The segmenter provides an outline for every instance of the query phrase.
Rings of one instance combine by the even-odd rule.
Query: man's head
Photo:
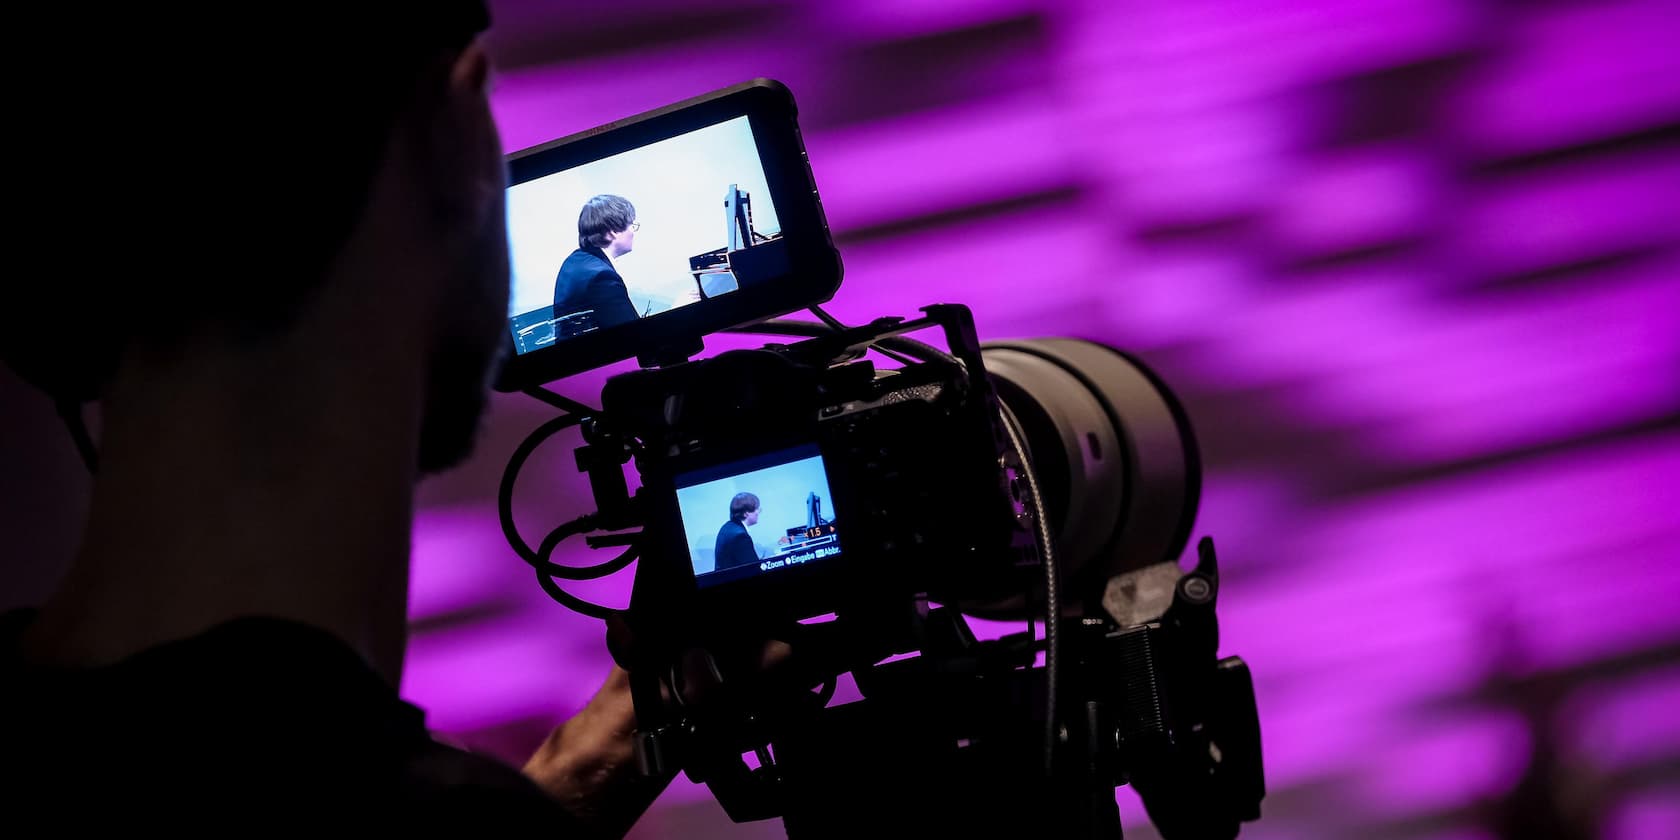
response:
[[[599,248],[614,257],[629,253],[633,249],[635,233],[639,228],[634,207],[627,199],[614,195],[597,195],[589,200],[581,210],[578,225],[579,248]]]
[[[732,499],[730,505],[730,517],[732,521],[747,526],[755,525],[758,520],[760,504],[758,497],[751,493],[743,492],[735,495]]]
[[[50,31],[70,27],[87,41],[82,70],[95,83],[82,88],[32,89],[19,111],[38,116],[59,165],[19,191],[32,208],[25,234],[44,268],[5,309],[0,356],[26,378],[63,401],[105,396],[113,379],[158,380],[174,364],[214,355],[234,359],[285,343],[330,307],[364,309],[368,342],[389,342],[423,365],[425,413],[418,459],[427,470],[450,464],[468,450],[505,313],[507,270],[501,152],[485,99],[486,57],[474,38],[489,23],[482,2],[333,4],[305,1],[267,9],[260,26],[234,19],[235,7],[113,7],[88,27],[48,12],[24,28]],[[376,364],[345,347],[321,346],[322,358],[348,366]],[[404,273],[408,285],[392,295],[369,276]],[[215,75],[230,94],[210,96],[197,78]],[[124,393],[144,393],[146,382],[136,380]],[[369,379],[391,371],[362,370]]]

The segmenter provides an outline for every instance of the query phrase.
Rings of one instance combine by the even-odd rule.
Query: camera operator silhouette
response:
[[[181,171],[227,171],[265,160],[261,188],[213,190],[218,213],[195,213],[195,253],[144,289],[102,273],[73,273],[75,282],[27,284],[0,314],[0,359],[79,418],[83,400],[101,399],[97,454],[88,440],[83,455],[96,470],[80,546],[58,589],[36,608],[0,614],[0,725],[10,817],[19,824],[157,826],[240,833],[292,823],[398,826],[505,836],[532,825],[555,837],[622,836],[675,774],[644,777],[637,764],[629,673],[615,666],[587,705],[551,733],[521,769],[434,740],[423,710],[401,699],[416,484],[456,464],[471,452],[507,322],[509,272],[503,152],[490,111],[484,3],[460,0],[405,9],[397,27],[388,4],[285,4],[232,45],[202,38],[204,9],[111,9],[80,32],[93,43],[86,58],[116,109],[79,109],[76,90],[33,85],[18,109],[22,118],[67,129],[49,153],[92,159],[105,125],[154,121],[124,147],[154,163],[122,174],[137,195],[171,193],[174,211],[203,206],[210,194],[169,186]],[[25,238],[48,260],[68,252],[78,232],[65,197],[98,189],[82,166],[42,167],[18,183],[34,212]],[[629,252],[636,226],[629,202],[605,196],[585,209],[580,254],[599,262]],[[172,213],[139,213],[112,234],[114,248],[161,257]],[[609,262],[579,282],[603,290],[587,303],[604,322],[636,317]],[[82,295],[112,302],[89,335],[67,342],[53,313],[71,312]],[[223,99],[175,82],[206,66],[242,94]],[[72,15],[37,6],[20,28],[63,32]],[[210,149],[197,140],[237,128],[247,137],[238,149]],[[369,312],[405,326],[369,340]],[[251,234],[285,227],[285,242]]]

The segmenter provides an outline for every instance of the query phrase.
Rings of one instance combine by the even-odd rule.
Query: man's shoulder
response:
[[[596,273],[613,271],[612,265],[601,255],[586,249],[575,249],[562,263],[561,271],[568,273]]]
[[[523,802],[528,810],[564,814],[562,809],[510,766],[436,742],[425,728],[423,711],[401,700],[348,646],[315,627],[275,619],[239,619],[188,639],[157,646],[110,665],[80,670],[25,665],[16,654],[15,637],[0,639],[0,671],[15,688],[3,699],[6,740],[15,747],[3,764],[6,776],[18,771],[44,807],[101,786],[97,762],[87,764],[88,755],[119,755],[138,772],[123,782],[126,795],[167,813],[173,804],[218,803],[229,808],[373,811],[394,806],[413,812],[467,813],[495,803]],[[3,630],[15,635],[22,627],[9,622]]]

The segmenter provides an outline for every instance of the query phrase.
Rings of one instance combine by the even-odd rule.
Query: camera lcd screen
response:
[[[790,90],[772,79],[754,79],[508,154],[506,200],[512,276],[506,335],[507,350],[495,387],[504,392],[520,391],[632,357],[645,367],[670,365],[702,353],[706,335],[797,311],[832,298],[844,272],[815,185]]]
[[[790,256],[748,116],[740,116],[509,187],[507,203],[512,275],[509,320],[514,352],[521,355],[721,297],[746,293],[790,274]]]
[[[698,586],[706,587],[837,557],[841,552],[836,513],[832,507],[827,471],[817,446],[809,444],[676,476],[676,495],[686,542]]]

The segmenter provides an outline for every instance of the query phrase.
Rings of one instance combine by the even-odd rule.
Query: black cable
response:
[[[613,559],[589,566],[566,566],[553,563],[550,559],[560,543],[568,537],[594,529],[594,515],[587,515],[561,525],[550,532],[539,545],[535,561],[531,565],[550,576],[570,580],[589,580],[607,576],[623,569],[639,557],[639,546],[633,544]]]
[[[937,361],[955,364],[957,358],[927,344],[901,336],[884,338],[872,343],[870,348],[902,364],[913,364],[914,360],[905,356],[919,357],[926,361]],[[825,337],[833,334],[833,328],[824,329],[829,325],[788,319],[772,319],[759,323],[730,329],[725,331],[746,334],[760,334],[808,337]]]
[[[914,360],[902,354],[887,348],[879,344],[870,346],[874,351],[902,365],[909,365],[914,364]]]
[[[605,620],[620,611],[584,600],[564,591],[553,578],[539,569],[536,574],[539,585],[552,599],[574,611],[590,617]]]
[[[60,417],[64,422],[82,461],[90,474],[97,474],[99,461],[98,452],[86,425],[81,403],[74,400],[67,399],[55,401],[55,407]]]
[[[846,325],[830,315],[818,305],[812,305],[808,310],[830,328],[833,332],[842,332],[850,328]]]
[[[536,552],[521,538],[514,523],[511,499],[516,479],[525,462],[536,448],[556,433],[582,422],[583,416],[576,414],[570,414],[557,417],[546,422],[533,431],[516,449],[504,470],[498,491],[498,511],[501,525],[505,538],[518,556],[527,563],[536,566],[540,562]]]
[[[1061,622],[1059,575],[1059,560],[1056,556],[1043,501],[1042,492],[1020,433],[1012,418],[1005,416],[1003,424],[1021,466],[1022,474],[1028,486],[1035,536],[1040,549],[1046,577],[1046,718],[1043,762],[1046,776],[1052,775],[1054,767],[1054,749],[1058,739],[1059,626]]]
[[[923,342],[902,336],[894,336],[882,339],[877,345],[897,350],[908,355],[917,357],[927,361],[932,361],[955,365],[960,365],[960,361],[953,355]]]
[[[834,334],[822,324],[788,319],[772,319],[758,323],[726,330],[730,332],[750,334],[765,334],[810,337],[825,337]],[[961,364],[955,356],[923,342],[903,336],[889,336],[872,343],[871,348],[886,354],[892,350],[927,361],[933,361],[951,364]],[[910,360],[898,359],[906,364]]]
[[[808,337],[823,337],[832,335],[833,331],[820,324],[811,322],[776,318],[740,327],[728,328],[725,332],[748,334],[763,334]]]
[[[601,412],[585,404],[545,388],[538,386],[521,391],[526,395],[580,418],[594,416]]]
[[[617,610],[589,602],[565,592],[554,579],[584,580],[602,577],[625,568],[639,556],[639,548],[633,545],[614,559],[590,566],[571,567],[555,564],[549,559],[564,538],[596,529],[596,514],[590,514],[576,518],[551,530],[534,551],[522,538],[513,519],[512,494],[519,472],[535,449],[558,432],[580,423],[585,419],[581,411],[556,417],[539,426],[516,449],[505,468],[498,490],[498,513],[504,536],[515,553],[537,573],[539,585],[554,600],[575,611],[592,617],[605,619]],[[535,389],[563,403],[572,401],[541,388]],[[573,403],[586,411],[589,407]],[[548,402],[543,396],[531,395]]]

